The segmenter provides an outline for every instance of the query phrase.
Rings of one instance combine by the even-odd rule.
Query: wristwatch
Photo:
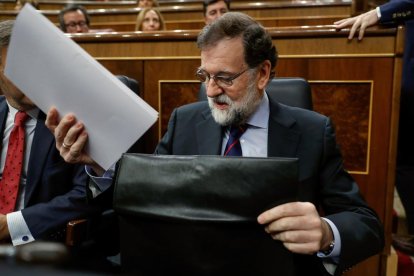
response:
[[[331,254],[332,250],[333,251],[335,244],[335,240],[332,240],[329,245],[328,249],[323,251],[321,251],[324,255],[328,255]]]

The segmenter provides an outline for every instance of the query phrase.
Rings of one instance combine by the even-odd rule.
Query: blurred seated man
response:
[[[224,14],[230,11],[230,0],[204,0],[203,3],[203,9],[205,21],[206,24],[209,24]]]
[[[156,0],[139,0],[138,3],[138,7],[141,8],[145,8],[158,7],[159,5],[158,1]]]
[[[205,27],[198,36],[197,44],[201,52],[201,64],[195,74],[206,86],[208,101],[194,103],[177,108],[172,112],[167,131],[156,148],[155,154],[174,155],[236,155],[246,157],[299,157],[299,189],[297,201],[279,205],[258,215],[257,220],[269,237],[279,241],[292,252],[297,275],[325,275],[329,273],[339,275],[357,263],[381,251],[384,244],[382,225],[374,211],[364,201],[355,182],[343,167],[343,160],[335,139],[335,133],[330,119],[313,111],[285,106],[274,101],[266,94],[265,87],[274,76],[277,59],[277,51],[268,32],[249,16],[241,13],[229,12]],[[89,136],[81,122],[77,121],[75,114],[59,114],[52,107],[47,116],[47,126],[55,135],[56,145],[66,162],[87,164],[88,171],[94,175],[90,184],[91,191],[97,198],[111,190],[113,170],[104,171],[84,150]]]
[[[0,90],[4,96],[0,96],[1,156],[0,177],[0,243],[12,242],[15,246],[38,240],[64,241],[67,222],[74,219],[87,217],[102,211],[96,207],[86,203],[86,185],[88,178],[83,167],[66,163],[60,156],[55,147],[55,141],[53,136],[44,124],[45,116],[16,86],[7,79],[3,72],[6,62],[6,57],[13,24],[12,20],[0,22],[0,46],[1,50],[0,75]]]
[[[31,4],[35,9],[39,9],[39,2],[36,0],[17,0],[16,3],[15,10],[19,10],[27,3]]]
[[[61,30],[66,33],[88,33],[90,25],[90,18],[88,13],[86,9],[82,6],[74,4],[70,4],[60,11],[59,16],[59,22]]]

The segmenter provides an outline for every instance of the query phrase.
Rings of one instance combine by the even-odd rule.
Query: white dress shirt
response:
[[[28,166],[33,139],[39,110],[36,108],[25,112],[30,116],[25,123],[25,147],[24,160],[16,205],[16,211],[6,215],[8,227],[13,245],[19,245],[34,241],[34,239],[26,223],[20,210],[24,208],[26,181]],[[2,146],[0,172],[3,173],[8,146],[10,134],[14,126],[14,119],[18,110],[11,106],[7,102],[9,110],[3,134],[3,141]]]

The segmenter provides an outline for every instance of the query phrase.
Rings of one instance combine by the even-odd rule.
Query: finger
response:
[[[319,251],[319,246],[318,244],[313,242],[307,243],[292,243],[286,242],[282,244],[289,250],[289,251],[300,254],[305,254],[310,255],[314,254]]]
[[[350,30],[350,32],[348,38],[350,40],[352,40],[355,35],[356,31],[359,29],[360,25],[360,20],[358,19],[352,26]]]
[[[53,107],[51,107],[48,112],[47,115],[45,122],[46,127],[54,134],[55,129],[58,123],[58,114],[57,110]]]
[[[284,217],[272,222],[265,227],[265,231],[270,234],[283,232],[286,231],[294,231],[313,230],[317,231],[322,232],[322,222],[319,216],[311,215],[303,215],[299,216]]]
[[[78,137],[82,132],[84,128],[84,125],[80,122],[78,122],[70,128],[69,129],[63,141],[62,146],[63,144],[70,148],[75,143],[78,138]]]
[[[66,154],[64,154],[64,160],[69,163],[77,163],[81,162],[82,163],[85,161],[83,155],[83,150],[87,140],[87,136],[86,132],[82,132],[78,137],[78,139],[72,144],[70,148]]]
[[[280,219],[288,215],[291,215],[291,213],[295,207],[295,205],[292,201],[291,203],[282,204],[275,207],[266,211],[259,215],[257,219],[260,225],[261,224],[267,224]]]
[[[367,26],[364,24],[363,24],[360,29],[359,32],[358,40],[362,40],[364,36],[365,32]]]
[[[55,128],[54,132],[56,143],[56,147],[60,150],[62,144],[66,136],[69,129],[76,123],[76,119],[75,118],[72,114],[68,114],[63,117]]]
[[[355,18],[347,18],[349,19],[345,19],[338,21],[334,22],[335,27],[338,29],[340,29],[353,25],[356,20]]]
[[[278,233],[271,235],[273,239],[283,241],[281,242],[288,243],[316,243],[318,246],[318,250],[320,246],[320,242],[322,238],[322,233],[319,231],[314,231],[298,230],[296,231],[286,231]]]
[[[319,217],[318,212],[317,214],[316,208],[312,203],[308,202],[290,202],[288,203],[282,204],[275,207],[262,213],[258,218],[259,224],[265,224],[270,222],[275,221],[281,218],[286,217],[306,216],[311,215]]]

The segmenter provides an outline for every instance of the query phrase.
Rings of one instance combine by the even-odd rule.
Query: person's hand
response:
[[[49,111],[45,122],[48,129],[54,134],[56,142],[56,147],[59,151],[63,159],[68,163],[79,163],[91,166],[94,171],[99,175],[102,175],[104,171],[85,151],[85,147],[88,139],[88,136],[84,128],[84,124],[80,123],[73,114],[68,114],[59,120],[59,115],[56,109],[52,107]]]
[[[375,9],[360,15],[349,18],[344,19],[334,22],[335,28],[339,30],[340,29],[342,29],[346,27],[352,26],[350,30],[348,38],[349,40],[353,39],[354,35],[358,29],[359,31],[358,39],[361,40],[363,39],[366,28],[374,25],[378,23],[378,16],[376,11]]]
[[[332,231],[327,222],[320,217],[314,205],[308,202],[289,202],[291,203],[282,204],[264,212],[258,216],[258,222],[263,225],[265,225],[265,231],[271,235],[273,239],[281,241],[287,249],[295,253],[304,254],[314,254],[315,252],[328,249],[333,237]]]
[[[0,214],[0,243],[2,243],[10,240],[10,236],[8,228],[6,215],[2,214]]]

